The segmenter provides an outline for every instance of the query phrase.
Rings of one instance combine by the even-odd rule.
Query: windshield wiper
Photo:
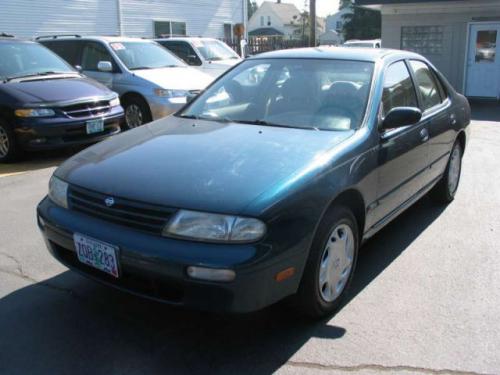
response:
[[[238,123],[256,125],[269,126],[278,127],[293,128],[297,129],[314,130],[320,130],[316,127],[306,127],[294,126],[269,122],[264,120],[257,119],[255,120],[232,120],[233,122]]]
[[[7,82],[17,79],[27,78],[40,76],[44,76],[58,74],[78,74],[77,72],[67,71],[69,72],[59,71],[43,71],[45,72],[40,72],[25,74],[18,75],[6,77],[4,81]]]
[[[138,66],[140,67],[135,67],[129,69],[131,70],[144,70],[155,69],[154,67],[144,66]]]

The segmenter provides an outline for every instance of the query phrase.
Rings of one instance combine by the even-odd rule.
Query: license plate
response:
[[[118,247],[88,237],[80,234],[75,233],[73,237],[76,251],[79,261],[89,266],[93,267],[109,274],[117,278],[119,277],[118,268],[118,262],[117,255]]]
[[[104,120],[102,119],[98,119],[94,120],[91,120],[86,122],[86,128],[87,134],[92,134],[102,132],[104,131]]]

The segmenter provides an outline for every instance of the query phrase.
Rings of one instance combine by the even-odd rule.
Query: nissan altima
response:
[[[354,275],[359,248],[368,239],[426,193],[445,204],[452,202],[459,186],[462,159],[469,135],[470,105],[429,61],[414,53],[381,49],[314,48],[271,52],[248,59],[226,73],[175,115],[119,135],[85,150],[62,164],[50,179],[48,196],[38,205],[38,223],[51,254],[69,268],[108,285],[169,304],[214,311],[252,312],[290,296],[296,307],[314,318],[332,314],[338,309]]]

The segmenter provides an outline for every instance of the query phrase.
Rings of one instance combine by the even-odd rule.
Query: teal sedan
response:
[[[38,206],[38,223],[51,254],[66,266],[102,283],[169,304],[211,311],[253,312],[290,296],[299,310],[315,318],[331,314],[339,308],[355,272],[359,248],[367,240],[427,192],[444,204],[452,202],[459,185],[462,157],[466,147],[470,118],[470,105],[425,58],[413,53],[380,49],[315,48],[272,52],[249,58],[230,70],[174,115],[117,136],[81,152],[62,164],[50,179],[49,194]]]

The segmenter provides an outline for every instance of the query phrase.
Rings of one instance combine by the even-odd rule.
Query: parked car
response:
[[[0,33],[0,162],[13,161],[24,150],[49,149],[74,145],[94,143],[119,132],[123,113],[118,95],[95,81],[84,77],[51,51],[37,43],[17,39]]]
[[[188,64],[215,78],[219,76],[242,60],[238,54],[225,43],[216,39],[208,38],[180,37],[172,37],[168,38],[156,39],[157,42],[171,51]]]
[[[381,39],[376,39],[372,40],[349,40],[344,43],[343,46],[345,47],[372,48],[381,48]]]
[[[38,205],[38,223],[52,255],[70,268],[106,284],[163,302],[208,310],[240,312],[255,311],[291,295],[300,309],[315,317],[331,314],[338,308],[354,273],[360,245],[430,190],[437,201],[451,203],[458,188],[470,119],[470,105],[424,57],[410,52],[375,49],[320,48],[277,51],[249,58],[223,76],[174,116],[118,136],[78,154],[58,168],[51,179],[48,196]],[[265,71],[256,76],[252,71]]]
[[[71,64],[79,69],[86,75],[98,81],[119,93],[125,112],[125,123],[127,128],[133,128],[168,115],[181,108],[186,102],[186,96],[196,94],[203,89],[212,81],[212,77],[189,67],[174,55],[163,48],[155,42],[136,38],[112,37],[49,36],[36,38],[43,44],[58,54]]]

